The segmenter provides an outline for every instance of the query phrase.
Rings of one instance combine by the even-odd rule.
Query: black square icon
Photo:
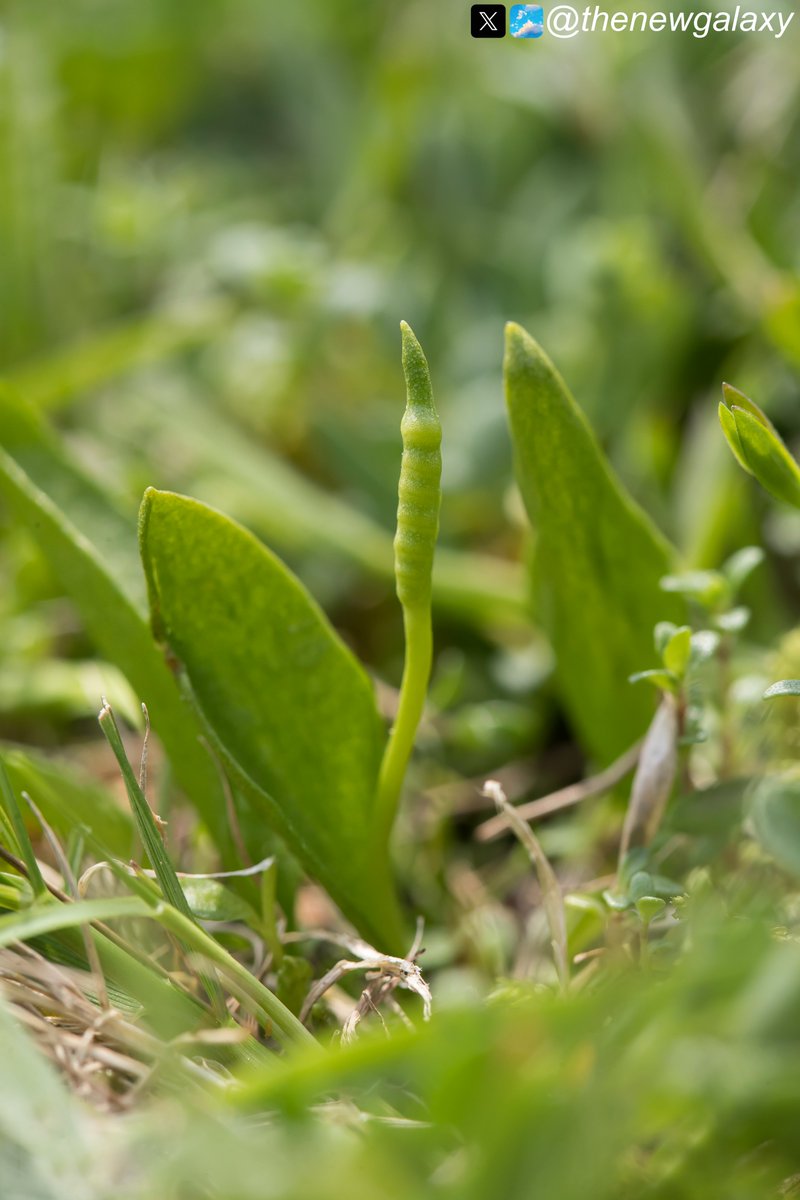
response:
[[[506,33],[506,7],[502,5],[484,5],[471,5],[471,33],[474,38],[503,38]]]

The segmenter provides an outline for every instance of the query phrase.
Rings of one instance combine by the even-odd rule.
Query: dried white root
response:
[[[385,955],[361,939],[323,933],[326,940],[332,940],[346,947],[356,957],[339,961],[311,987],[299,1015],[300,1022],[305,1023],[314,1004],[345,975],[355,971],[365,971],[368,984],[344,1025],[342,1033],[343,1042],[355,1038],[357,1028],[363,1016],[377,1009],[380,1004],[391,997],[391,993],[398,987],[415,992],[423,1001],[423,1020],[430,1020],[432,1000],[430,989],[415,960],[419,952],[420,930],[407,958]]]

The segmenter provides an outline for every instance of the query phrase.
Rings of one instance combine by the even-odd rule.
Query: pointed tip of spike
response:
[[[411,326],[406,320],[400,320],[400,327],[402,343],[404,348],[408,345],[419,346],[418,340]]]
[[[402,337],[402,366],[406,381],[407,397],[407,410],[425,412],[435,415],[435,408],[429,370],[426,358],[418,339],[407,322],[401,321],[400,325]]]
[[[425,363],[424,355],[419,341],[410,325],[404,319],[400,323],[402,346],[402,352],[404,363],[410,358],[415,358]]]

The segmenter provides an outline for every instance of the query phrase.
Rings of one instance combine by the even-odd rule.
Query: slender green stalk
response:
[[[441,499],[441,427],[434,403],[430,377],[423,351],[409,326],[402,321],[402,360],[407,390],[407,404],[401,427],[403,450],[398,492],[397,529],[394,542],[396,589],[404,614],[405,660],[397,716],[380,768],[377,793],[376,828],[381,843],[387,840],[395,817],[406,770],[425,701],[432,663],[431,582]]]
[[[389,837],[396,813],[407,767],[424,707],[432,661],[432,631],[429,613],[407,608],[404,613],[404,625],[406,644],[406,653],[397,714],[381,765],[378,788],[378,835],[383,840]]]

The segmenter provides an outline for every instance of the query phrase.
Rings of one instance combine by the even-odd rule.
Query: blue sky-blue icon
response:
[[[538,5],[518,4],[511,6],[509,31],[512,37],[521,38],[537,38],[543,35],[543,7]]]

